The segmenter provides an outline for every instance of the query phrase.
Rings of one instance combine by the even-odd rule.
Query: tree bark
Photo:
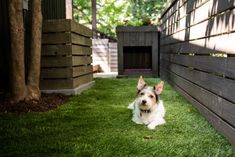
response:
[[[10,66],[10,78],[11,90],[12,98],[13,102],[18,102],[22,100],[39,100],[40,96],[39,82],[40,80],[40,72],[41,50],[41,39],[42,23],[41,4],[41,0],[32,0],[32,23],[30,51],[29,62],[28,76],[26,78],[25,73],[24,48],[24,35],[23,12],[23,4],[22,0],[9,0],[9,5],[10,29],[11,43]]]
[[[40,77],[40,73],[41,49],[41,39],[42,23],[41,4],[41,0],[32,0],[32,26],[30,54],[29,71],[27,78],[27,86],[28,92],[26,98],[26,100],[35,99],[33,100],[38,100],[40,97],[40,91],[39,87]]]
[[[12,100],[14,101],[18,101],[23,100],[26,94],[25,77],[24,53],[24,36],[23,15],[23,11],[22,13],[23,7],[23,2],[20,0],[10,0],[9,3],[9,15],[10,21],[9,19],[10,25],[10,33],[11,41],[10,48],[11,46],[10,59],[10,76]]]
[[[92,26],[93,38],[97,38],[96,31],[97,30],[96,23],[97,19],[96,18],[96,0],[92,0]]]

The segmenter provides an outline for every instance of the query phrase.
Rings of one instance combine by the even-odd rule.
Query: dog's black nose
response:
[[[146,104],[147,101],[146,100],[142,100],[142,104]]]

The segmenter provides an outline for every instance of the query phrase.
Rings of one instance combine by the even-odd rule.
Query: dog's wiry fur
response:
[[[130,104],[129,104],[128,108],[133,110],[133,114],[132,121],[133,121],[138,124],[145,124],[150,129],[155,129],[156,125],[161,125],[165,123],[164,117],[165,115],[165,109],[163,105],[163,101],[162,100],[161,101],[159,96],[163,90],[164,82],[162,81],[153,87],[147,85],[144,80],[142,76],[140,76],[137,86],[138,94],[137,98]]]

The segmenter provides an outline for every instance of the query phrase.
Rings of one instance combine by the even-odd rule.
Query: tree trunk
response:
[[[40,82],[40,71],[41,51],[41,39],[42,23],[41,4],[41,0],[32,0],[32,27],[30,51],[29,71],[27,78],[27,87],[28,91],[27,95],[26,100],[35,99],[33,100],[38,100],[40,97],[39,80]]]
[[[21,0],[10,0],[9,3],[10,33],[11,41],[10,48],[11,46],[10,59],[10,79],[12,98],[13,101],[19,101],[24,99],[26,94],[25,77],[24,55],[24,36],[23,15],[23,11],[22,13],[23,8],[23,4]]]
[[[39,84],[40,78],[40,72],[41,50],[41,39],[42,23],[41,4],[41,0],[32,0],[32,31],[31,36],[30,55],[28,75],[26,79],[25,72],[24,49],[24,36],[23,13],[23,4],[22,0],[9,0],[9,8],[10,26],[11,44],[10,67],[10,79],[11,77],[10,84],[12,85],[11,89],[12,97],[13,102],[18,102],[22,100],[39,100],[40,96]]]
[[[92,26],[93,38],[97,38],[97,37],[96,30],[97,32],[96,22],[97,18],[96,20],[96,0],[92,0]]]

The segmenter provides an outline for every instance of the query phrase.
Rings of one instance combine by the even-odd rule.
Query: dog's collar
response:
[[[142,117],[142,114],[145,113],[151,113],[151,110],[150,109],[146,110],[140,109],[140,117]]]
[[[140,109],[141,112],[146,113],[151,113],[151,110],[150,109],[146,110]]]

